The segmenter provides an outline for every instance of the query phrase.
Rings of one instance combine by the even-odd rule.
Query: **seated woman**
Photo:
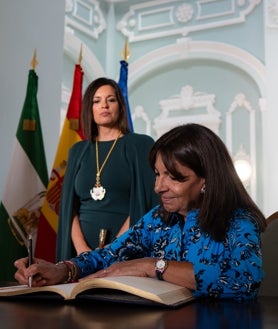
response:
[[[26,267],[27,259],[21,259],[14,262],[17,269],[15,277],[21,284],[27,284],[29,276],[33,276],[33,286],[39,286],[67,282],[81,278],[115,276],[127,275],[153,277],[184,286],[192,290],[195,297],[234,298],[241,300],[256,298],[263,275],[260,242],[260,234],[265,228],[265,218],[246,191],[236,172],[231,158],[224,144],[219,137],[206,127],[196,124],[187,124],[172,129],[157,140],[150,152],[150,163],[156,175],[155,190],[162,202],[146,214],[131,228],[105,248],[83,253],[67,261],[55,264],[38,259],[30,267]]]

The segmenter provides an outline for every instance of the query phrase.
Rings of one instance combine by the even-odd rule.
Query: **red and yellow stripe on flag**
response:
[[[83,139],[84,139],[81,126],[80,118],[82,103],[82,94],[83,72],[81,65],[77,64],[76,63],[74,75],[72,92],[65,120],[61,134],[51,174],[46,193],[46,196],[41,211],[42,215],[39,224],[37,236],[37,240],[35,252],[35,256],[50,261],[55,262],[56,254],[56,239],[58,224],[60,199],[63,181],[66,169],[69,150],[73,144]]]

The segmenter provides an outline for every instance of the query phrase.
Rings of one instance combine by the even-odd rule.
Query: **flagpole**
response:
[[[82,48],[82,44],[81,42],[79,56],[78,61],[78,65],[82,65],[81,64],[83,57],[82,50],[83,46]]]
[[[123,60],[127,62],[130,56],[130,51],[128,43],[128,38],[126,38],[124,47],[122,52],[122,56]]]
[[[31,63],[31,67],[34,71],[35,70],[38,64],[37,57],[37,49],[35,48],[33,56]]]
[[[127,117],[130,130],[130,131],[134,131],[131,114],[129,106],[128,95],[128,89],[127,85],[128,75],[128,64],[127,60],[128,60],[130,56],[130,52],[128,43],[128,39],[126,38],[124,46],[122,53],[122,58],[124,59],[120,61],[121,66],[120,69],[120,74],[119,81],[118,83],[124,97],[126,105],[127,111]]]

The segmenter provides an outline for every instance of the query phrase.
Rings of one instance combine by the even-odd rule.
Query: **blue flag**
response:
[[[130,129],[130,131],[134,132],[133,126],[130,109],[129,107],[128,96],[127,79],[128,81],[128,64],[126,61],[122,60],[121,59],[120,64],[121,64],[119,81],[118,83],[124,97],[126,105],[127,110],[127,114],[128,122]]]

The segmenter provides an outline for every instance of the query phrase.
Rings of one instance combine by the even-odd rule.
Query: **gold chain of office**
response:
[[[101,185],[100,178],[101,173],[111,154],[121,134],[121,132],[117,137],[113,143],[104,160],[101,166],[101,168],[99,164],[99,153],[98,142],[97,138],[95,143],[96,147],[96,165],[97,169],[96,176],[96,181],[95,185],[90,191],[91,197],[95,200],[101,200],[104,198],[106,191],[106,189]]]

